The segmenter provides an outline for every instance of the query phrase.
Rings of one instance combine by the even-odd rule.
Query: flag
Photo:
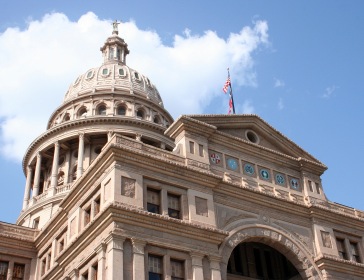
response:
[[[232,85],[231,84],[230,77],[228,77],[223,87],[224,94],[225,93],[227,93],[228,87]]]
[[[229,109],[228,114],[231,114],[233,110],[233,103],[232,98],[230,95],[229,105]]]

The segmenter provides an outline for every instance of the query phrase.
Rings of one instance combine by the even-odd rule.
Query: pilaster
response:
[[[133,280],[136,280],[145,279],[145,264],[144,255],[146,243],[147,242],[139,240],[133,239],[132,238],[133,254]]]
[[[193,280],[199,280],[204,279],[203,276],[203,267],[202,260],[204,256],[203,254],[199,253],[191,252],[193,253],[190,253],[192,264],[192,266]]]

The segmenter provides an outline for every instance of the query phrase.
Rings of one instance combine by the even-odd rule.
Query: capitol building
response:
[[[364,211],[331,202],[326,198],[321,178],[327,167],[317,159],[256,115],[183,115],[174,120],[163,104],[162,98],[156,87],[148,77],[127,65],[128,45],[120,36],[115,22],[114,29],[101,48],[102,64],[76,77],[65,94],[63,102],[50,116],[46,130],[30,144],[24,156],[22,168],[26,177],[22,210],[15,224],[0,222],[0,280],[22,279],[29,280],[228,280],[254,279],[274,280],[323,279],[364,279]]]

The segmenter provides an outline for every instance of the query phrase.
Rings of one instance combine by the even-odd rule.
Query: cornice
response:
[[[352,261],[340,259],[340,258],[328,255],[324,254],[326,255],[321,255],[315,258],[315,261],[317,265],[321,270],[325,270],[329,272],[333,271],[353,276],[355,275],[359,277],[363,277],[364,273],[364,264]]]

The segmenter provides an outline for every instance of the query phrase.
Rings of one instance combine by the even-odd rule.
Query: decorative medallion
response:
[[[261,169],[260,171],[260,175],[262,179],[266,180],[270,180],[270,176],[269,171],[265,169]]]
[[[210,155],[210,159],[213,164],[219,164],[221,161],[220,155],[216,153],[211,153]]]
[[[276,183],[279,185],[285,185],[285,180],[284,175],[277,173],[275,176]]]
[[[299,190],[300,186],[299,185],[299,181],[297,179],[293,178],[291,178],[290,183],[291,188],[295,190]]]
[[[232,158],[228,158],[227,160],[227,164],[228,168],[234,171],[236,171],[238,169],[238,165],[237,160]]]
[[[247,163],[244,165],[244,169],[245,173],[250,174],[248,175],[252,175],[256,172],[254,172],[254,168],[251,164]]]

